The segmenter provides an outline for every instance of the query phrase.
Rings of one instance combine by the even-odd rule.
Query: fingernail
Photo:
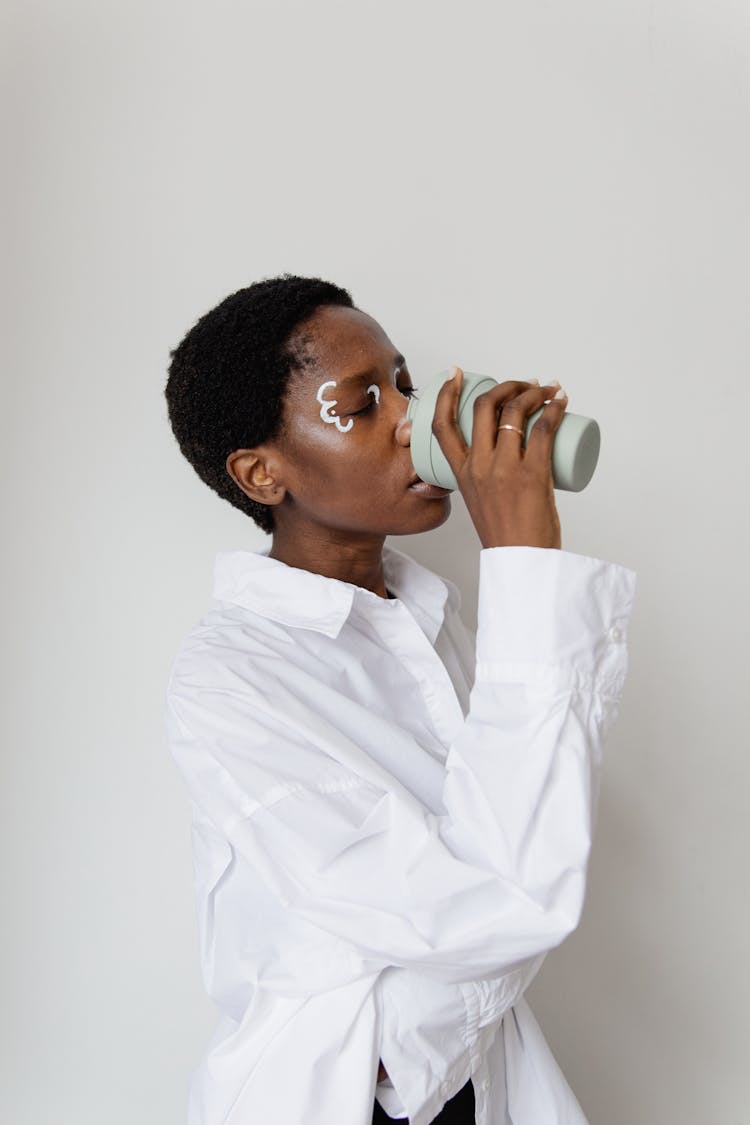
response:
[[[449,368],[449,372],[448,379],[454,379],[458,373],[458,367],[455,365]]]
[[[529,381],[531,385],[539,386],[540,384],[538,379],[532,379]]]
[[[555,400],[559,400],[567,398],[567,394],[563,387],[560,385],[558,390],[553,397]]]

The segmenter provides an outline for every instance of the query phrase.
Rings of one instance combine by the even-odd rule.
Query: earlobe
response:
[[[237,450],[228,455],[226,462],[226,470],[241,490],[252,499],[267,505],[278,505],[284,498],[286,490],[274,473],[274,466],[260,454],[258,450]]]

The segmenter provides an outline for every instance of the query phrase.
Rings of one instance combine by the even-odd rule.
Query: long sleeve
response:
[[[626,672],[625,635],[636,577],[625,568],[570,553],[529,548],[496,548],[481,552],[476,677],[465,721],[449,750],[445,767],[444,814],[430,813],[401,786],[389,784],[385,771],[364,767],[349,736],[342,735],[334,714],[304,715],[290,685],[278,684],[272,698],[258,685],[252,660],[244,659],[229,675],[204,654],[201,664],[176,665],[167,698],[172,748],[201,810],[263,877],[282,906],[295,917],[338,939],[370,973],[391,966],[414,968],[448,983],[494,977],[555,946],[576,926],[582,908],[601,740],[614,715]],[[269,765],[268,747],[279,764],[277,777]]]
[[[495,1040],[506,1023],[514,1035],[518,1018],[529,1009],[522,1006],[524,993],[544,962],[544,954],[525,961],[500,976],[449,985],[410,970],[394,968],[384,970],[378,980],[378,996],[382,1012],[380,1054],[390,1080],[378,1086],[378,1099],[391,1118],[405,1117],[418,1122],[432,1120],[442,1105],[462,1087],[470,1075],[483,1074],[489,1049],[493,1052],[495,1083],[501,1082],[505,1069],[496,1057],[503,1049]],[[565,1104],[576,1121],[583,1119],[573,1097],[547,1049],[548,1068],[555,1075],[557,1104]],[[514,1049],[514,1074],[519,1056]]]

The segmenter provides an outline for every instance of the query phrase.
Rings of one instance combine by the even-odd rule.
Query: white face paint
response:
[[[330,424],[335,424],[338,430],[343,433],[349,432],[353,425],[354,419],[350,418],[344,426],[333,409],[338,400],[324,399],[323,394],[326,388],[336,386],[335,381],[330,380],[325,382],[319,387],[316,398],[321,405],[320,416],[323,421]],[[380,402],[380,389],[377,385],[373,384],[367,388],[367,393],[373,392],[376,404]]]
[[[337,400],[327,400],[323,398],[323,394],[326,388],[336,386],[335,381],[330,380],[323,383],[319,388],[316,396],[317,400],[321,404],[320,416],[323,421],[330,424],[335,424],[338,430],[343,433],[347,432],[353,427],[353,417],[344,426],[336,415],[333,407],[337,404]]]

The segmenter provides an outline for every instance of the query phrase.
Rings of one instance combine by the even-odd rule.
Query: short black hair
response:
[[[327,304],[355,308],[349,291],[319,278],[286,274],[267,278],[232,293],[198,320],[170,355],[171,360],[165,392],[169,421],[180,449],[201,479],[224,499],[250,516],[269,535],[274,527],[272,507],[249,498],[230,476],[225,466],[229,453],[275,439],[281,430],[283,397],[292,371],[304,363],[303,357],[290,346],[295,328],[319,308]]]

